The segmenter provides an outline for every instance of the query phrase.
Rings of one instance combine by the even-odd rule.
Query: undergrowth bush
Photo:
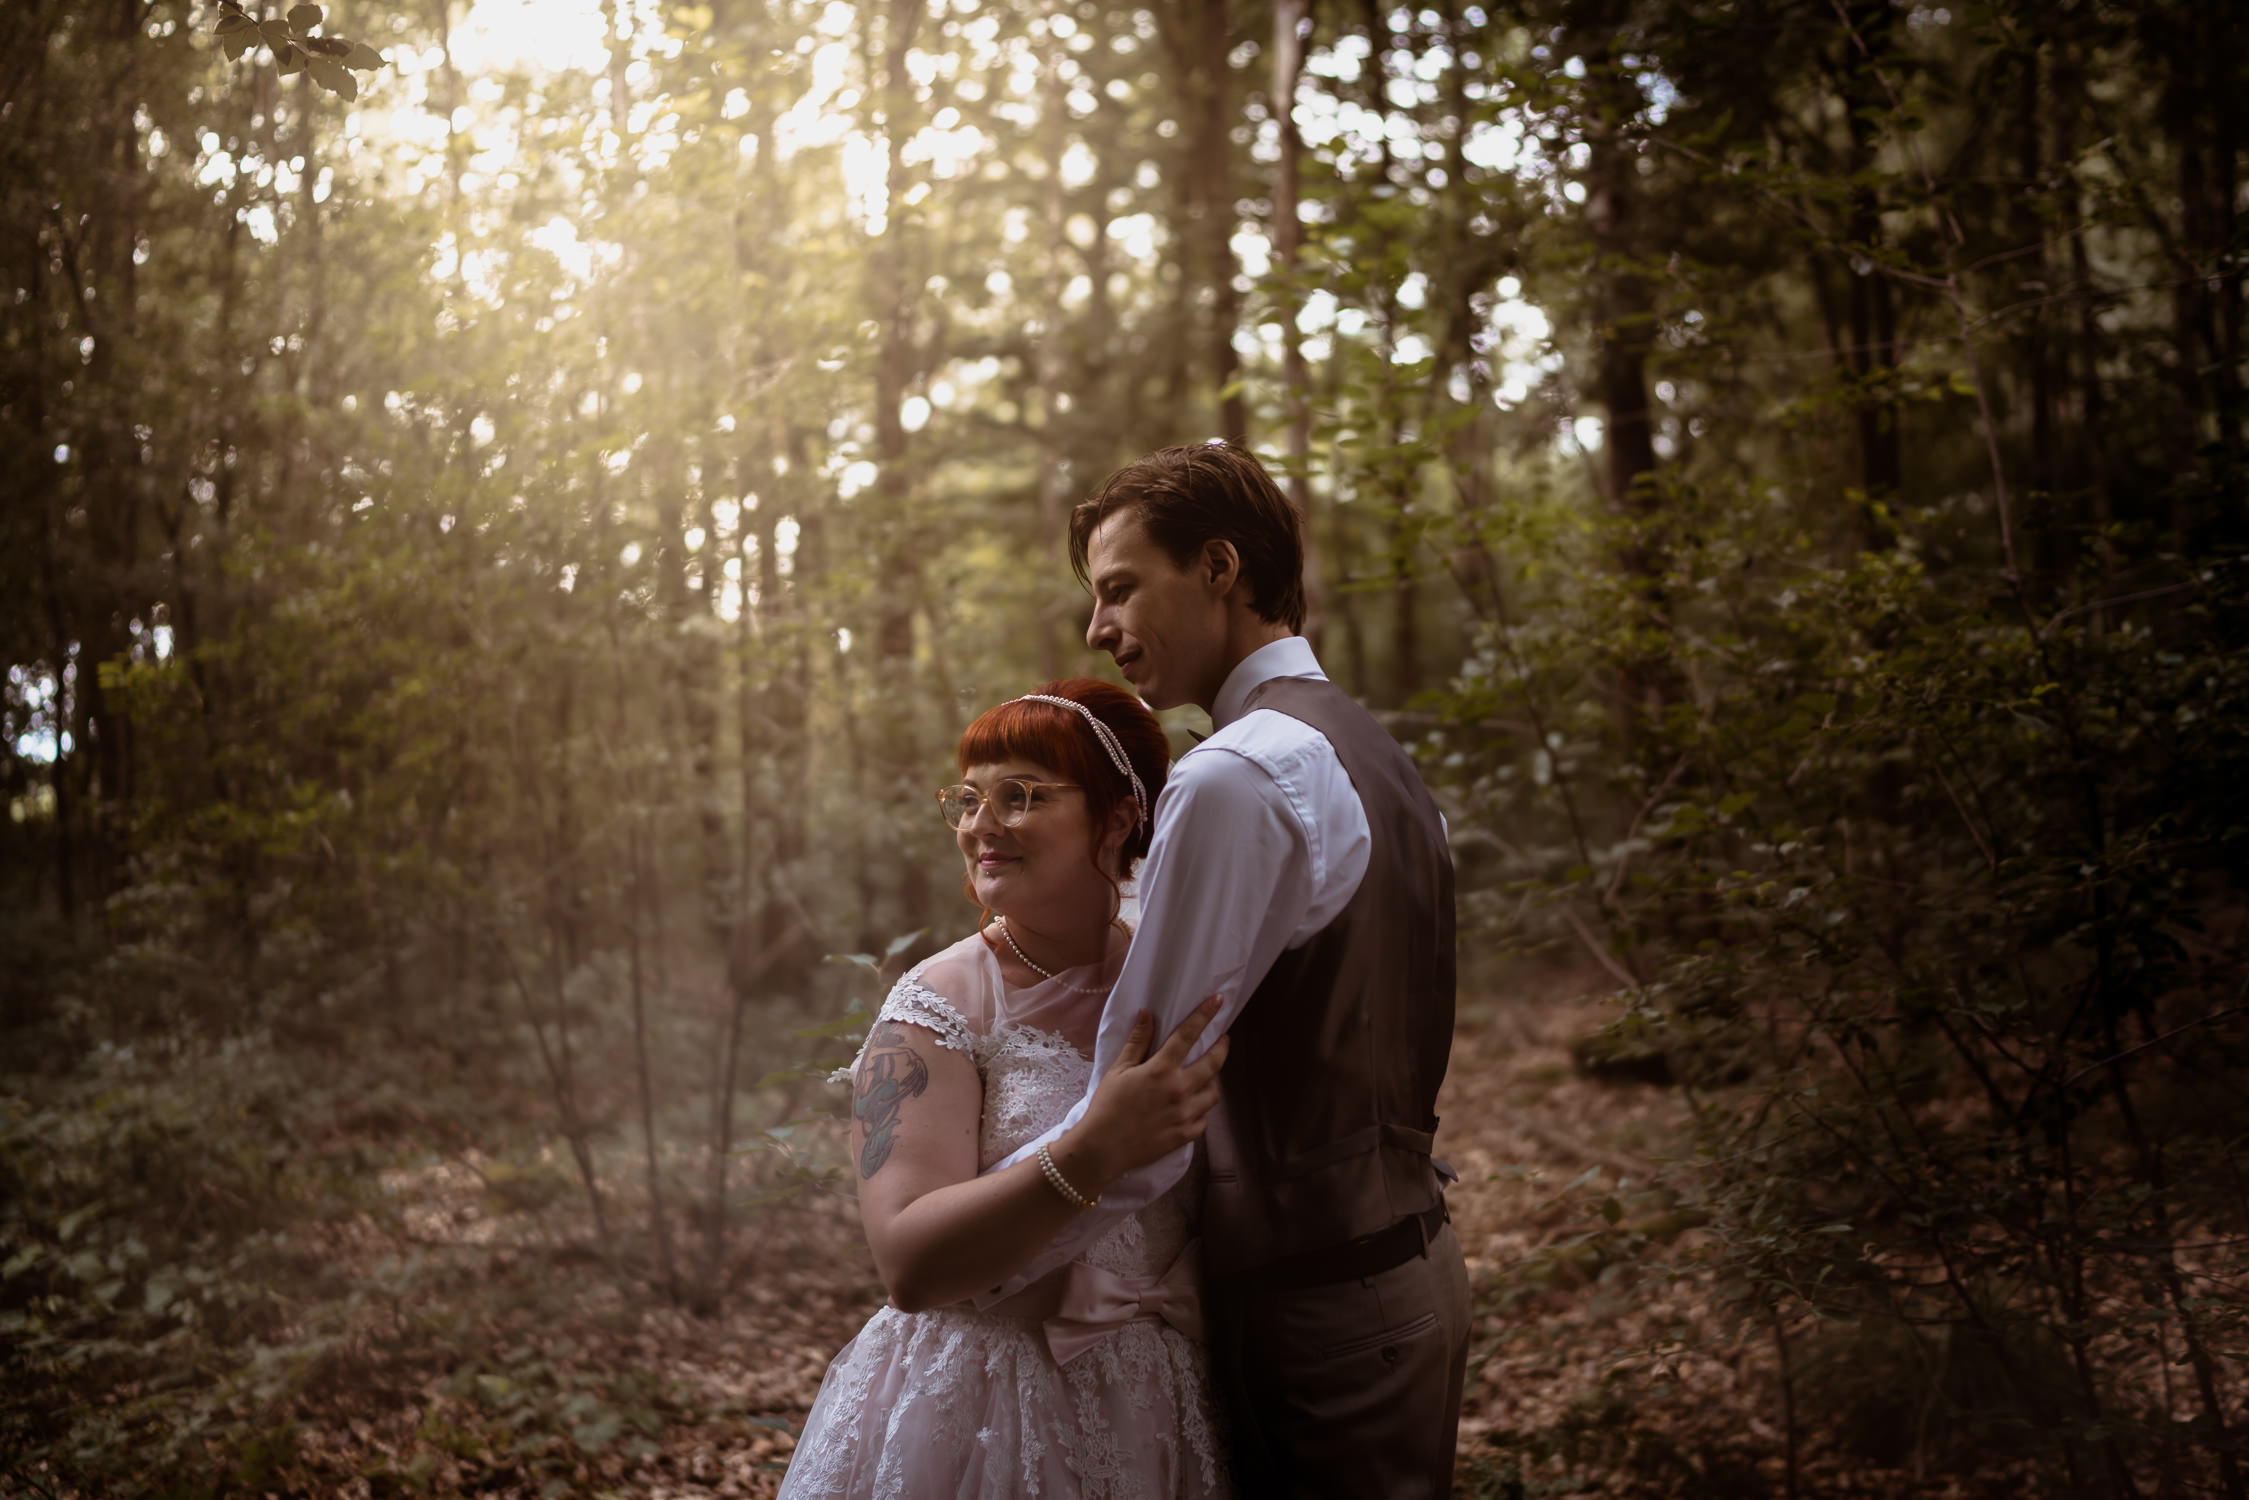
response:
[[[624,1223],[607,1243],[595,1236],[579,1180],[537,1103],[538,1082],[517,1036],[452,1026],[435,1052],[411,1021],[212,1034],[176,1020],[184,1002],[148,971],[81,963],[47,972],[41,1024],[20,1029],[0,1079],[0,1491],[61,1496],[205,1496],[298,1485],[337,1462],[301,1451],[303,1432],[420,1408],[425,1418],[399,1453],[371,1450],[351,1461],[377,1494],[429,1493],[440,1462],[452,1483],[563,1494],[646,1454],[665,1425],[707,1419],[707,1400],[615,1357],[664,1299],[645,1234]],[[807,1160],[784,1127],[759,1134],[729,1193],[738,1216],[822,1180],[828,1165]],[[774,1055],[760,1088],[788,1089],[828,1070],[863,1013],[806,1029],[791,1058]],[[640,1214],[626,1170],[635,1145],[613,1130],[600,1146],[613,1212]]]
[[[1838,566],[1757,520],[1758,506],[1671,497],[1660,578],[1641,590],[1616,575],[1523,572],[1535,627],[1493,611],[1423,750],[1469,837],[1464,917],[1500,942],[1585,947],[1614,977],[1620,1010],[1592,1050],[1661,1060],[1694,1106],[1697,1146],[1666,1181],[1707,1222],[1701,1267],[1765,1337],[1806,1420],[1865,1461],[1912,1466],[2019,1459],[2070,1493],[2125,1493],[2153,1481],[2238,1489],[2243,1244],[2249,1244],[2249,989],[2243,985],[2249,819],[2249,577],[2237,564],[2147,557],[2127,607],[2100,606],[2094,577],[2047,598],[1902,546]],[[1941,534],[1931,514],[1908,518],[1907,536]],[[1624,546],[1606,530],[1587,536],[1593,552]]]

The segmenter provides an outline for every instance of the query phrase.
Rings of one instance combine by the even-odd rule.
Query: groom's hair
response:
[[[1074,508],[1070,526],[1070,557],[1079,581],[1090,584],[1088,552],[1093,534],[1109,516],[1125,510],[1137,515],[1150,538],[1181,568],[1189,567],[1208,542],[1221,539],[1235,546],[1257,615],[1300,632],[1307,607],[1303,586],[1303,518],[1255,456],[1231,443],[1217,442],[1161,448],[1114,472],[1091,497]]]

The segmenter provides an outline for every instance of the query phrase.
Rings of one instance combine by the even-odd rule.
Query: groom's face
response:
[[[1086,637],[1090,647],[1110,653],[1122,674],[1151,708],[1162,710],[1192,702],[1209,706],[1224,678],[1227,617],[1225,596],[1232,577],[1215,578],[1196,558],[1183,568],[1149,536],[1136,511],[1127,508],[1109,515],[1089,538],[1087,560],[1095,607]]]

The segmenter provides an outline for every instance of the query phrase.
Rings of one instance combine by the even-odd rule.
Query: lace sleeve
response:
[[[976,1036],[965,1018],[946,999],[920,982],[920,965],[896,982],[869,1031],[886,1021],[915,1025],[931,1032],[939,1046],[974,1057]],[[830,1084],[848,1084],[865,1050],[865,1042],[851,1063],[829,1074]]]
[[[967,1022],[950,1003],[909,974],[895,985],[877,1017],[877,1021],[890,1020],[924,1027],[934,1033],[940,1046],[973,1055],[975,1037]]]

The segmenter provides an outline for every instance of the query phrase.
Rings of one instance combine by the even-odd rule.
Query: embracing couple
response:
[[[1431,1148],[1454,1016],[1453,883],[1443,821],[1405,754],[1372,718],[1326,679],[1302,637],[1301,519],[1254,456],[1214,443],[1156,451],[1115,474],[1071,516],[1071,560],[1095,597],[1088,642],[1112,656],[1141,697],[1090,679],[1058,682],[984,712],[960,739],[960,782],[937,793],[985,925],[909,971],[890,993],[853,1068],[853,1154],[866,1233],[890,1299],[826,1372],[781,1496],[1414,1497],[1449,1494],[1469,1326],[1467,1280]],[[1205,707],[1215,730],[1174,765],[1150,708]],[[1121,883],[1139,871],[1138,931],[1118,922]]]

